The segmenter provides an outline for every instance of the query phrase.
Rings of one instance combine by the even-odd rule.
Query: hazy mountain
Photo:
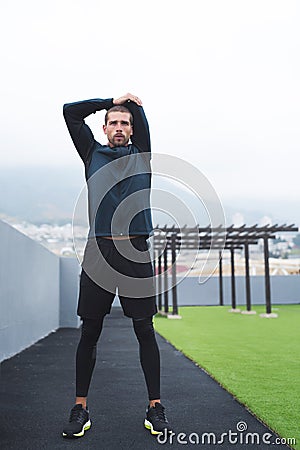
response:
[[[27,168],[5,169],[0,169],[0,188],[1,192],[0,205],[0,212],[27,221],[34,223],[49,222],[64,222],[69,221],[72,216],[74,205],[77,197],[84,184],[83,170],[76,167],[69,168],[45,167],[25,167]]]
[[[36,223],[55,223],[62,224],[68,222],[72,219],[73,212],[76,201],[85,184],[83,166],[73,167],[42,167],[10,168],[0,169],[0,187],[1,191],[0,206],[0,214],[15,217],[20,220]],[[295,202],[286,202],[268,201],[262,198],[260,201],[248,199],[243,201],[232,198],[232,200],[223,202],[227,225],[237,222],[252,224],[270,220],[274,223],[300,224],[300,212],[298,206]],[[210,222],[204,205],[190,192],[179,184],[165,179],[155,179],[153,184],[155,189],[153,194],[154,206],[166,205],[166,210],[175,211],[176,218],[182,225],[191,219],[191,213],[195,216],[193,220],[205,227]],[[161,225],[174,223],[173,216],[158,210],[154,210],[154,222]]]

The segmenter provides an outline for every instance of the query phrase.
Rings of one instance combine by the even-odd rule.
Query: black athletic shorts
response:
[[[96,318],[101,315],[110,313],[111,307],[118,287],[118,294],[124,315],[133,318],[142,318],[151,316],[157,313],[155,290],[153,276],[153,267],[150,258],[146,236],[142,236],[123,240],[116,241],[99,237],[88,240],[85,250],[80,279],[80,288],[77,313],[81,318]],[[132,248],[133,254],[129,253]]]

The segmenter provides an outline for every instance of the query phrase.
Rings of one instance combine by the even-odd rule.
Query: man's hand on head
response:
[[[136,96],[130,93],[128,93],[116,99],[113,99],[113,104],[116,105],[121,105],[125,103],[129,100],[136,103],[137,105],[142,106],[142,101]]]

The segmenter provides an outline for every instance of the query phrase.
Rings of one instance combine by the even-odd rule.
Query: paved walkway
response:
[[[83,438],[76,440],[66,440],[61,437],[61,429],[69,414],[69,410],[73,405],[74,383],[74,357],[80,331],[75,329],[61,329],[14,357],[1,364],[1,400],[0,445],[1,450],[12,450],[100,449],[109,450],[126,449],[143,450],[164,448],[181,449],[187,448],[254,449],[270,449],[270,445],[263,444],[262,440],[264,433],[271,433],[270,441],[274,442],[276,436],[253,416],[204,372],[158,335],[158,342],[161,350],[162,370],[162,399],[176,435],[165,444],[159,442],[142,426],[147,400],[145,383],[139,363],[137,342],[131,326],[131,320],[124,317],[120,308],[113,308],[111,315],[106,318],[104,328],[98,348],[98,359],[90,390],[89,405],[91,413],[92,427]],[[213,434],[210,445],[206,436],[205,444],[201,444],[203,433],[214,433],[217,440],[221,440],[222,433],[237,432],[237,425],[240,421],[245,423],[249,430],[231,436],[231,444],[227,435],[223,438],[225,442],[213,445]],[[258,433],[260,444],[243,444],[247,433]],[[283,445],[275,445],[276,449],[289,448]],[[193,443],[180,443],[180,439],[187,442],[191,439]],[[238,443],[234,443],[234,438],[239,438]],[[198,436],[200,443],[196,444]]]

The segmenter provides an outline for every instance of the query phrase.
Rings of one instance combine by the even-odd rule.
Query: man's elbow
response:
[[[63,115],[65,118],[66,115],[70,104],[69,103],[65,103],[63,106]]]

